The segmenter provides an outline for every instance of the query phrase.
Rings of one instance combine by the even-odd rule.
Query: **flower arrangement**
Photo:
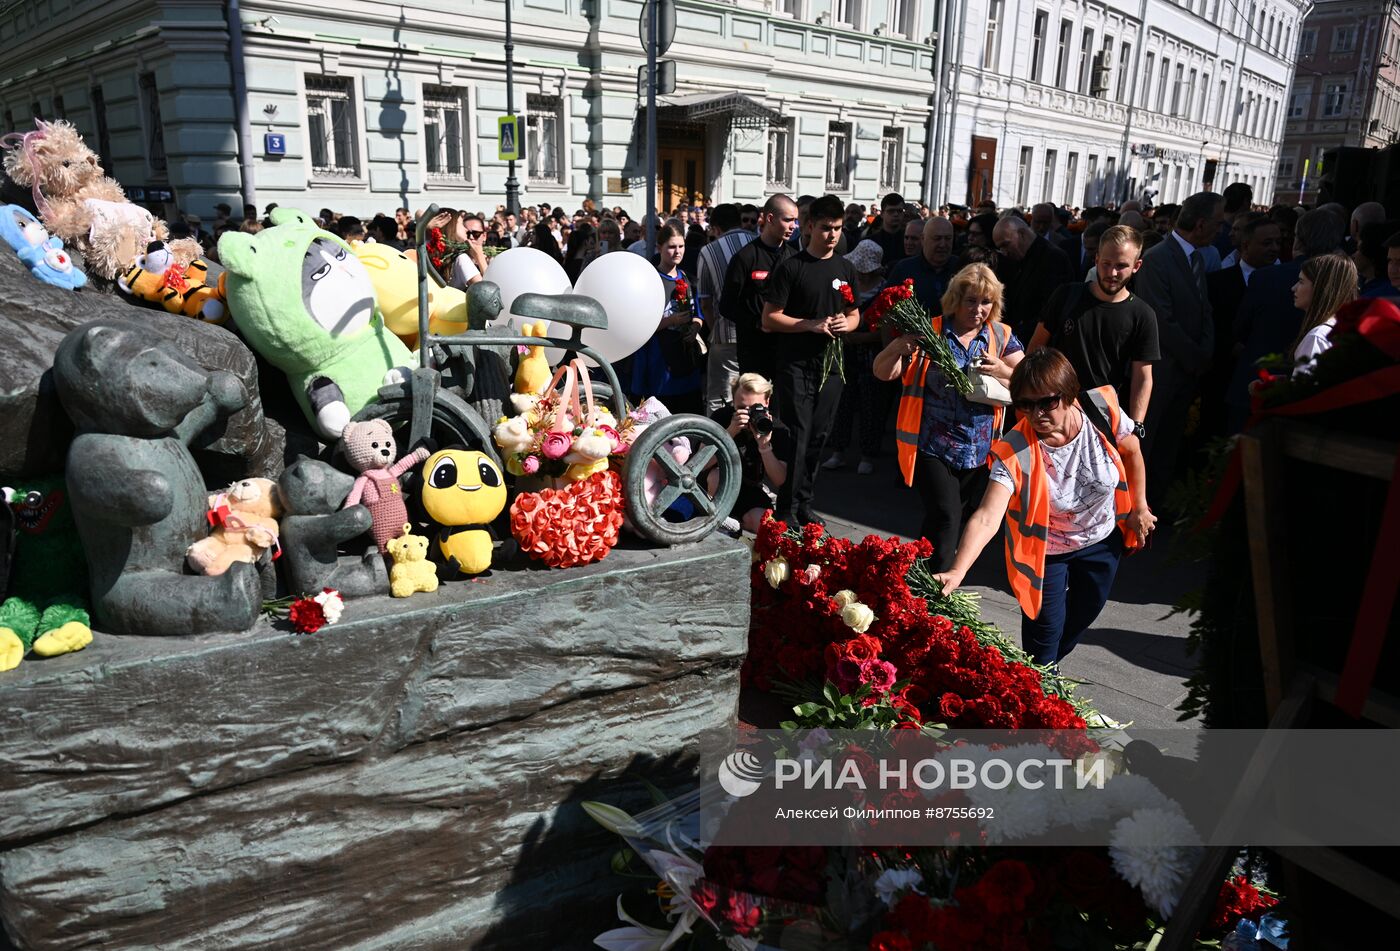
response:
[[[616,545],[623,520],[622,482],[617,472],[605,469],[560,489],[547,488],[537,493],[522,493],[512,504],[510,510],[511,532],[527,555],[552,567],[571,567],[601,560]]]
[[[673,294],[673,299],[679,303],[687,303],[689,295],[690,287],[684,276],[678,276],[674,283]]]
[[[296,633],[313,634],[325,626],[335,624],[341,618],[344,608],[344,599],[336,589],[324,588],[317,595],[298,598],[286,598],[263,602],[263,613],[272,618],[287,618]]]
[[[543,396],[514,394],[511,400],[519,415],[500,418],[493,430],[493,439],[502,452],[507,470],[516,476],[537,475],[576,482],[608,469],[610,457],[625,454],[628,444],[622,433],[627,426],[619,427],[610,410],[603,406],[592,407],[578,419],[564,403],[563,394],[551,391]]]
[[[959,367],[954,356],[943,335],[933,331],[932,317],[914,295],[913,279],[907,279],[901,284],[887,288],[879,293],[867,312],[866,321],[872,330],[884,325],[898,333],[916,337],[922,350],[947,381],[948,385],[964,396],[972,391],[972,384],[966,373]]]
[[[995,629],[976,618],[975,602],[967,597],[941,598],[925,561],[933,552],[927,540],[906,543],[871,535],[859,543],[827,536],[819,526],[807,525],[799,535],[771,517],[762,524],[754,546],[750,650],[742,673],[746,682],[764,690],[780,689],[817,707],[800,707],[795,725],[826,726],[815,710],[833,702],[819,683],[831,685],[837,698],[861,692],[862,705],[889,704],[905,723],[940,722],[964,728],[1084,730],[1094,711],[1076,701],[1067,683],[1051,672],[1035,667]]]

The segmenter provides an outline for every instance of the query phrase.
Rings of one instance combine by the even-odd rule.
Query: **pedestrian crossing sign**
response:
[[[498,159],[502,161],[517,161],[521,159],[522,153],[521,142],[523,135],[523,124],[519,116],[506,116],[498,118]]]

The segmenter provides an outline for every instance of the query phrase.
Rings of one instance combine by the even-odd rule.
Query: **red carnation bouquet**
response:
[[[679,276],[675,281],[673,295],[674,299],[679,302],[687,302],[690,288],[684,276]]]
[[[914,295],[914,281],[907,278],[903,283],[882,290],[866,313],[866,320],[871,330],[885,325],[897,334],[912,335],[918,339],[920,348],[946,380],[948,385],[964,396],[972,391],[972,384],[966,373],[960,368],[943,334],[934,332],[931,315]]]

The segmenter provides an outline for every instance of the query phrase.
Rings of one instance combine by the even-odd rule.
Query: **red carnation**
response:
[[[674,298],[678,301],[684,301],[688,298],[689,286],[684,277],[678,277],[675,282],[674,291]]]
[[[1262,893],[1243,876],[1238,876],[1222,885],[1210,923],[1211,928],[1219,930],[1231,927],[1242,918],[1246,918],[1257,921],[1259,914],[1278,903],[1276,898]]]
[[[302,598],[292,603],[289,609],[289,618],[296,632],[307,634],[313,634],[326,624],[326,618],[322,605],[311,598]]]
[[[892,931],[882,931],[872,937],[869,946],[869,951],[913,951],[913,946],[909,938],[904,934]]]
[[[853,291],[848,283],[842,282],[839,287],[839,291],[844,302],[848,304],[855,304],[855,299]]]

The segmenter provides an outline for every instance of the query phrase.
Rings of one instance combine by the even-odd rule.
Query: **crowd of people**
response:
[[[1277,354],[1302,374],[1322,350],[1339,307],[1358,297],[1400,297],[1400,225],[1382,205],[1256,208],[1249,187],[1239,183],[1153,208],[1129,200],[1118,207],[930,208],[891,193],[870,209],[832,197],[772,195],[764,204],[681,205],[655,223],[655,249],[648,254],[643,223],[619,207],[598,209],[590,200],[572,214],[544,203],[512,213],[444,210],[431,224],[430,255],[444,277],[461,288],[484,277],[496,252],[518,246],[535,247],[559,262],[572,281],[597,256],[617,252],[648,255],[664,284],[666,303],[653,338],[617,369],[630,399],[658,396],[673,412],[706,413],[726,427],[739,446],[743,486],[728,526],[752,532],[768,508],[791,525],[820,524],[816,488],[819,472],[854,465],[860,475],[872,474],[892,424],[900,472],[924,505],[923,531],[946,591],[956,589],[985,545],[1005,526],[1007,573],[1024,613],[1024,645],[1038,663],[1057,664],[1102,610],[1123,552],[1146,542],[1175,474],[1210,440],[1240,431],[1248,416],[1259,360]],[[873,327],[862,316],[882,289],[908,282],[961,371],[994,380],[1006,397],[975,402],[954,391],[919,339]],[[323,209],[320,224],[347,239],[410,245],[415,217],[403,209],[365,221]],[[223,205],[211,233],[266,226],[249,206],[240,222]],[[840,341],[842,370],[832,369],[832,341]]]

